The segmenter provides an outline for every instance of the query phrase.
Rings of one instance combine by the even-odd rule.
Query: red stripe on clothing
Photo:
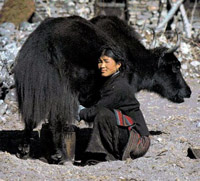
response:
[[[141,141],[140,138],[141,137],[138,133],[138,143],[137,144],[139,145]]]
[[[131,117],[125,115],[126,118],[130,124],[130,125],[134,125],[132,124],[134,123]]]
[[[118,117],[119,117],[120,125],[123,125],[123,117],[121,112],[119,111],[117,111]]]

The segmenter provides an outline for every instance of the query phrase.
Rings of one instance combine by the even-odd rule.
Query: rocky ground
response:
[[[200,44],[196,41],[182,37],[182,41],[180,45],[180,49],[176,53],[182,65],[182,73],[192,90],[192,97],[181,104],[174,104],[165,99],[161,98],[157,94],[142,91],[136,95],[141,104],[141,108],[143,112],[149,128],[151,132],[151,147],[147,154],[143,157],[135,160],[117,161],[101,163],[94,166],[79,167],[69,163],[64,166],[58,165],[51,165],[43,162],[38,159],[33,159],[23,160],[16,157],[13,153],[11,149],[4,149],[1,147],[5,134],[11,131],[18,131],[24,128],[17,111],[18,110],[15,98],[15,93],[12,69],[17,53],[30,33],[38,26],[39,22],[32,24],[23,22],[18,29],[11,23],[5,23],[0,25],[0,180],[79,180],[128,180],[147,181],[152,180],[187,181],[198,181],[200,178],[200,159],[192,159],[187,156],[188,147],[200,147],[200,68]],[[144,38],[143,42],[147,48],[152,39],[152,31],[140,29],[136,28]],[[175,44],[176,38],[169,41],[163,35],[158,38],[156,46],[164,45],[171,46]],[[12,140],[8,144],[13,145]]]
[[[162,180],[171,181],[198,181],[200,177],[200,160],[187,157],[187,151],[189,147],[200,147],[200,101],[198,96],[200,95],[200,85],[197,79],[190,79],[186,79],[192,90],[192,97],[181,104],[174,104],[165,99],[161,98],[157,95],[153,93],[144,92],[140,92],[137,96],[141,104],[141,108],[145,116],[149,128],[151,132],[151,146],[149,151],[144,157],[134,160],[118,161],[106,162],[91,166],[79,167],[69,163],[64,166],[58,165],[51,165],[43,162],[38,159],[34,160],[33,159],[23,160],[18,158],[14,155],[7,152],[0,152],[0,178],[3,180],[39,180],[104,180],[129,180],[146,181],[153,180],[158,181]],[[17,118],[0,125],[2,130],[18,130],[22,128],[22,125]]]

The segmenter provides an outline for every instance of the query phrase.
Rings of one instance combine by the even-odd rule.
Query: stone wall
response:
[[[40,21],[44,19],[49,16],[54,17],[63,16],[78,15],[88,19],[92,18],[95,14],[94,13],[94,8],[95,0],[35,0],[36,6],[36,12],[33,21],[35,22]],[[168,0],[162,0],[163,9],[161,13],[158,12],[159,8],[159,0],[128,0],[129,23],[132,25],[142,26],[146,26],[154,27],[158,24],[159,18],[163,19],[167,14],[166,4]],[[197,7],[193,21],[193,28],[200,30],[200,4],[198,1]],[[175,19],[175,23],[179,22],[178,27],[182,28],[183,26],[180,13],[179,12]],[[187,3],[185,5],[187,12],[190,12],[191,12],[194,4],[187,0]],[[6,0],[0,0],[0,9],[3,4]],[[192,13],[188,13],[189,16]]]
[[[94,0],[35,0],[36,4],[36,14],[37,20],[42,20],[47,17],[49,16],[53,17],[66,16],[74,15],[78,15],[87,19],[92,18],[94,15]]]
[[[0,9],[1,9],[5,0],[0,0]]]
[[[137,0],[128,0],[129,4],[128,9],[130,16],[129,22],[134,25],[141,26],[147,25],[151,27],[153,27],[157,26],[158,22],[163,20],[166,16],[168,12],[167,9],[167,0],[162,0],[162,8],[160,8],[159,1],[160,0],[141,0],[143,1]],[[194,14],[193,21],[193,28],[200,29],[200,3],[197,3],[196,10]],[[185,8],[188,13],[188,18],[190,21],[191,16],[192,8],[193,10],[194,3],[186,3],[185,6]],[[176,23],[179,22],[180,22],[177,26],[182,28],[182,18],[180,12],[178,12],[178,13],[174,18]],[[159,11],[159,10],[161,10],[160,14]]]

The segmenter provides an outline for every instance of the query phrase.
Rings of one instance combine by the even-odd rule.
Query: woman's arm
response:
[[[92,122],[98,111],[99,107],[105,107],[109,109],[120,109],[126,107],[126,109],[137,111],[139,110],[139,103],[135,97],[133,93],[131,93],[131,90],[129,86],[124,82],[120,82],[122,81],[115,83],[114,85],[110,85],[108,88],[104,89],[101,93],[101,99],[93,106],[92,107],[81,110],[80,114],[79,114],[81,119],[86,120],[84,121]]]

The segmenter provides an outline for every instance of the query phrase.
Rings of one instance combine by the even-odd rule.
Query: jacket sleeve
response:
[[[119,109],[123,112],[129,112],[131,109],[131,112],[135,112],[139,111],[140,113],[139,103],[132,92],[128,85],[124,82],[121,82],[111,86],[107,89],[102,91],[100,100],[93,106],[92,107],[81,110],[80,115],[79,113],[80,118],[88,122],[92,122],[94,119],[94,118],[98,112],[98,110],[100,107],[104,107],[110,109]],[[123,108],[122,105],[125,105]]]
[[[119,103],[122,101],[123,97],[122,90],[119,88],[115,89],[114,87],[110,89],[102,92],[100,100],[93,106],[92,107],[81,110],[79,114],[80,118],[88,122],[92,122],[97,113],[99,108],[101,107],[105,107],[111,109],[117,109],[119,107]]]

